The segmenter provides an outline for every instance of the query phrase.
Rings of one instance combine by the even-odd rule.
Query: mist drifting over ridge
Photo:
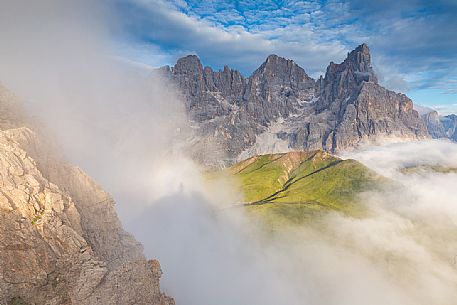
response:
[[[33,9],[24,10],[25,2],[11,1],[3,3],[0,15],[0,38],[8,42],[0,51],[0,81],[25,101],[27,111],[45,125],[48,132],[56,138],[68,159],[95,177],[117,200],[119,214],[125,225],[144,245],[147,256],[160,258],[164,272],[164,290],[175,297],[178,304],[337,304],[342,305],[375,304],[450,304],[457,298],[456,231],[457,220],[455,194],[457,174],[428,171],[406,174],[399,171],[404,166],[420,164],[457,167],[457,144],[437,141],[411,142],[365,147],[343,155],[360,161],[395,182],[396,188],[362,194],[362,200],[370,212],[367,217],[358,219],[335,214],[326,215],[319,224],[308,228],[295,228],[269,236],[239,208],[223,209],[238,199],[229,182],[221,181],[210,188],[204,181],[201,168],[188,158],[180,140],[192,136],[181,101],[171,85],[160,79],[147,79],[110,55],[111,38],[109,29],[116,23],[116,14],[107,14],[103,3],[95,10],[86,2],[75,1],[64,4],[54,1],[35,2]]]
[[[319,225],[293,229],[267,237],[238,210],[222,212],[213,205],[197,195],[191,196],[176,194],[158,200],[131,224],[126,223],[143,243],[148,254],[156,253],[165,266],[172,266],[164,277],[164,283],[177,298],[192,304],[232,303],[298,304],[447,304],[455,297],[454,287],[457,279],[455,263],[456,241],[452,232],[456,224],[454,195],[452,189],[457,184],[457,174],[427,171],[405,175],[399,170],[412,162],[416,164],[441,164],[455,166],[452,156],[457,153],[457,145],[447,142],[421,142],[399,143],[382,146],[367,147],[344,156],[357,159],[373,167],[394,181],[394,185],[381,191],[362,194],[362,199],[369,211],[369,216],[358,219],[334,214],[327,215]],[[163,232],[157,236],[150,232]]]

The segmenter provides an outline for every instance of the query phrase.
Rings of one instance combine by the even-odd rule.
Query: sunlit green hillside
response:
[[[255,156],[244,161],[240,162],[224,171],[236,180],[240,190],[244,195],[244,203],[249,212],[264,215],[267,221],[280,222],[290,222],[295,223],[305,221],[311,216],[328,211],[336,211],[355,216],[363,213],[363,208],[357,203],[357,195],[364,191],[377,188],[384,179],[360,163],[354,160],[344,160],[323,151],[312,151],[308,152],[293,152]]]

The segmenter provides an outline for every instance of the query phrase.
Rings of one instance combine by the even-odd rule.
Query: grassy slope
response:
[[[331,210],[342,212],[351,215],[356,215],[362,212],[361,208],[356,202],[356,195],[360,192],[374,188],[378,185],[382,178],[366,167],[355,160],[342,160],[332,155],[322,151],[312,151],[310,152],[296,152],[256,156],[236,164],[225,170],[238,181],[244,196],[248,211],[257,214],[263,215],[268,222],[280,223],[287,222],[297,223],[308,220],[311,215]]]

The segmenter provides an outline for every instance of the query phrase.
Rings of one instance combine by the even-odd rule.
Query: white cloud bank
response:
[[[395,186],[382,191],[363,194],[362,200],[370,211],[367,216],[359,219],[345,217],[335,214],[325,216],[319,224],[288,231],[274,236],[265,236],[253,222],[243,216],[242,210],[223,210],[200,194],[186,195],[175,193],[157,201],[128,224],[144,244],[149,255],[157,255],[162,262],[165,272],[163,285],[180,302],[191,304],[333,304],[345,305],[372,304],[451,304],[457,296],[457,241],[455,234],[457,227],[457,203],[455,196],[457,173],[442,174],[423,170],[415,174],[404,174],[398,170],[405,166],[422,165],[457,167],[457,145],[449,142],[426,141],[421,142],[388,144],[384,146],[370,146],[347,155],[361,161],[392,180]]]

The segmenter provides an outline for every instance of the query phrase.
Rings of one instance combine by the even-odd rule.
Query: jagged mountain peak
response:
[[[364,43],[360,45],[355,49],[349,53],[344,63],[346,63],[352,67],[355,71],[369,74],[370,78],[372,81],[376,80],[371,64],[371,56],[370,51],[368,45]]]
[[[350,70],[350,72],[356,74],[358,78],[367,81],[371,81],[378,82],[371,65],[371,56],[369,46],[365,43],[363,43],[350,52],[348,54],[345,60],[339,64],[332,62],[328,66],[326,75],[330,73],[337,73],[346,70]],[[285,71],[298,70],[303,72],[308,79],[312,79],[306,74],[305,70],[292,60],[270,53],[260,67],[255,70],[252,74],[252,76],[267,71]],[[209,67],[203,67],[200,59],[197,55],[191,54],[178,59],[173,69],[175,73],[194,72],[203,72],[203,70],[213,70]],[[223,70],[224,72],[233,71],[229,66],[224,65]]]
[[[371,55],[370,50],[367,44],[363,43],[347,54],[347,56],[344,62],[351,62],[357,64],[361,64],[365,66],[371,66]]]
[[[413,107],[412,101],[405,96],[388,90],[379,85],[371,64],[371,54],[367,44],[361,44],[348,54],[346,59],[338,64],[330,63],[324,78],[315,81],[306,74],[305,70],[292,60],[273,54],[268,56],[259,68],[249,77],[244,79],[238,71],[224,67],[224,71],[214,72],[208,67],[198,74],[201,64],[196,56],[185,57],[179,61],[175,67],[187,67],[186,72],[175,68],[171,73],[171,79],[178,85],[185,97],[189,116],[200,128],[202,141],[213,141],[219,145],[221,153],[226,153],[229,164],[238,157],[250,155],[252,151],[259,153],[284,150],[288,148],[299,149],[320,149],[336,151],[355,146],[363,140],[386,136],[394,136],[415,139],[429,137],[425,125]],[[200,154],[197,147],[196,153]]]
[[[193,54],[188,54],[190,55],[187,55],[178,59],[177,63],[195,63],[199,64],[201,63],[199,57],[197,55]]]
[[[275,54],[272,54],[268,56],[267,57],[260,67],[257,70],[261,69],[262,67],[266,68],[267,67],[274,67],[280,65],[284,65],[295,66],[299,67],[293,60],[282,57]]]
[[[176,73],[195,72],[201,72],[203,71],[203,67],[201,62],[198,56],[196,55],[188,55],[179,59],[178,60],[173,69]]]
[[[320,97],[317,108],[318,112],[328,109],[334,112],[339,112],[342,104],[346,104],[355,98],[365,82],[378,83],[377,78],[371,66],[371,57],[369,49],[366,44],[362,44],[349,53],[346,58],[342,63],[338,64],[331,62],[328,67],[324,78],[319,81],[320,89]]]
[[[277,55],[275,54],[271,54],[269,55],[268,55],[265,61],[265,63],[267,63],[274,64],[280,62],[292,62],[293,64],[293,60],[288,59]]]
[[[343,74],[351,76],[357,82],[366,81],[377,82],[377,78],[373,70],[371,63],[371,56],[370,51],[368,45],[364,43],[360,45],[349,53],[346,58],[342,63],[338,64],[331,62],[327,68],[326,77],[330,76],[330,77],[334,74]]]
[[[363,43],[361,44],[354,49],[353,52],[363,53],[364,54],[368,54],[368,55],[370,54],[370,50],[368,45],[365,43]]]
[[[275,77],[286,78],[288,79],[291,76],[295,77],[297,80],[302,79],[306,81],[314,80],[306,74],[305,70],[292,60],[274,54],[270,54],[266,59],[259,68],[254,71],[251,77],[255,78],[262,77],[266,75]]]
[[[261,66],[252,73],[251,77],[262,73],[269,72],[277,74],[278,73],[285,73],[289,74],[297,72],[304,75],[307,80],[313,79],[307,75],[304,69],[292,60],[273,54],[269,54]],[[201,73],[205,71],[208,73],[214,70],[209,66],[204,67],[200,59],[197,55],[191,54],[183,57],[179,58],[173,68],[171,69],[174,74]],[[234,72],[241,75],[238,70],[234,70],[227,65],[224,65],[222,70],[218,71],[223,73]],[[169,70],[168,65],[160,68],[158,70]]]
[[[189,74],[198,75],[202,75],[204,74],[208,76],[214,73],[218,73],[231,74],[233,73],[241,77],[241,73],[239,71],[232,69],[227,65],[224,65],[222,70],[214,71],[211,67],[207,66],[203,66],[203,65],[199,57],[196,55],[190,54],[192,55],[187,55],[178,59],[176,65],[170,70],[175,74],[180,74],[184,75]],[[159,68],[159,70],[168,70],[167,66]]]

